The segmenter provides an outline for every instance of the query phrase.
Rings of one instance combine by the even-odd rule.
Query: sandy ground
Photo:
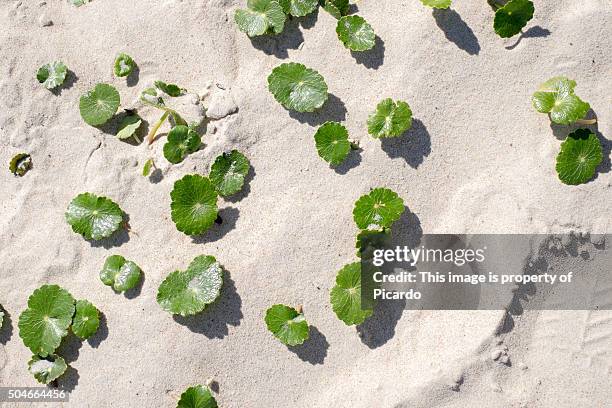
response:
[[[0,302],[11,316],[0,334],[0,386],[35,386],[26,364],[30,355],[19,337],[16,322],[32,290],[45,283],[59,283],[76,297],[90,299],[105,315],[102,329],[92,340],[81,343],[70,338],[60,349],[72,368],[58,383],[72,390],[70,407],[172,407],[183,388],[213,378],[218,382],[218,401],[222,407],[247,408],[280,407],[605,407],[612,398],[612,315],[606,311],[594,318],[586,312],[532,312],[514,317],[510,327],[503,312],[413,312],[387,306],[361,328],[347,327],[332,313],[328,297],[337,269],[354,260],[353,202],[372,187],[386,186],[400,193],[409,209],[395,227],[413,241],[424,232],[541,232],[578,230],[610,232],[610,141],[603,139],[606,158],[595,181],[575,188],[559,183],[553,165],[564,130],[552,129],[546,116],[534,112],[529,97],[541,82],[557,74],[578,80],[577,94],[589,101],[599,120],[597,129],[602,138],[612,139],[611,70],[612,7],[609,1],[535,1],[536,12],[525,37],[502,40],[492,30],[493,13],[484,1],[456,1],[451,11],[433,12],[416,0],[384,1],[362,0],[357,8],[381,37],[372,53],[354,57],[336,39],[334,18],[325,13],[289,23],[283,36],[251,41],[234,27],[232,12],[244,2],[227,0],[96,0],[78,9],[61,0],[0,0],[0,164],[22,150],[32,153],[35,168],[22,179],[0,170],[1,200],[0,229]],[[111,135],[83,124],[78,113],[78,97],[99,81],[113,83],[128,106],[146,82],[156,79],[175,82],[195,92],[209,91],[237,104],[238,111],[209,125],[205,148],[174,167],[164,162],[159,141],[151,149],[120,142]],[[244,151],[254,167],[246,193],[221,205],[224,223],[196,240],[181,234],[170,221],[169,196],[174,181],[190,172],[205,174],[219,152],[234,148]],[[156,288],[169,272],[185,267],[197,254],[213,254],[228,272],[221,300],[209,311],[193,319],[174,319],[155,303]],[[276,103],[265,87],[269,71],[284,60],[302,62],[323,74],[333,95],[320,113],[291,114]],[[62,217],[69,200],[84,190],[113,198],[129,215],[132,232],[95,246],[73,233]],[[313,337],[304,347],[289,350],[268,333],[262,318],[267,306],[278,303],[303,304]],[[382,143],[367,136],[366,117],[384,96],[409,101],[415,116],[413,128],[404,138]],[[363,149],[335,172],[317,156],[313,136],[316,126],[327,120],[342,120]],[[97,276],[106,256],[119,253],[141,265],[146,276],[143,285],[128,297],[115,294]],[[65,88],[54,94],[41,87],[33,78],[39,65],[60,59],[75,73]],[[127,51],[139,64],[139,80],[114,80],[111,69],[115,54]],[[594,351],[571,335],[594,327],[601,332]],[[152,154],[162,170],[152,181],[140,175],[141,165]],[[499,348],[513,364],[501,364],[490,357]],[[156,119],[154,112],[142,113],[149,122]]]

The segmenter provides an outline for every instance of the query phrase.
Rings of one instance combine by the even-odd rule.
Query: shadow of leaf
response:
[[[390,158],[403,158],[407,164],[416,169],[431,152],[431,137],[424,124],[419,119],[413,119],[412,126],[405,134],[399,137],[391,138],[385,138],[381,139],[381,147]]]
[[[457,12],[451,9],[433,9],[433,16],[438,26],[444,33],[446,38],[458,47],[471,55],[478,55],[481,49],[477,38],[471,28],[465,23]]]
[[[297,355],[300,359],[313,365],[323,364],[329,347],[329,343],[326,338],[316,327],[311,325],[309,332],[309,338],[302,345],[296,346],[288,346],[289,350]]]

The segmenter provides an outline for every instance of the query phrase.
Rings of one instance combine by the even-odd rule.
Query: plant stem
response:
[[[156,133],[167,118],[170,112],[166,111],[164,113],[156,123],[150,131],[147,137],[148,145],[152,144],[155,138]]]
[[[595,118],[591,119],[580,119],[575,122],[576,124],[583,125],[592,125],[596,123],[597,123],[597,119]]]

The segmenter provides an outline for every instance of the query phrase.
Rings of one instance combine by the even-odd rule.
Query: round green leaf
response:
[[[100,197],[90,193],[82,193],[73,199],[69,205],[65,214],[66,221],[72,226],[73,231],[82,235],[87,239],[98,240],[109,237],[123,225],[124,214],[118,205],[111,200],[105,197]]]
[[[309,336],[309,326],[302,313],[291,307],[280,304],[276,304],[269,308],[266,313],[265,320],[268,330],[285,345],[292,346],[302,344]]]
[[[402,199],[392,190],[385,188],[377,188],[372,190],[369,194],[361,196],[356,202],[353,212],[354,219],[358,227],[362,229],[380,230],[384,228],[390,228],[393,223],[399,219],[404,211],[404,204]]]
[[[120,104],[120,96],[118,92],[112,85],[106,84],[97,84],[94,89],[81,96],[79,104],[80,112],[81,116],[86,123],[92,126],[98,126],[103,124],[113,117],[117,110]]]
[[[524,26],[532,19],[534,11],[534,6],[532,1],[528,0],[511,0],[503,6],[496,10],[494,21],[494,30],[501,38],[509,38],[519,33]]]
[[[140,280],[142,271],[138,265],[131,261],[126,260],[123,256],[117,255],[114,255],[107,257],[103,267],[100,273],[100,279],[105,285],[112,286],[115,291],[122,292],[131,289],[137,285]]]
[[[209,176],[210,180],[221,196],[230,196],[238,192],[243,188],[244,182],[250,168],[250,164],[247,158],[237,150],[233,150],[229,153],[224,153],[216,158],[215,162],[212,164]]]
[[[339,165],[345,160],[349,153],[351,148],[351,145],[348,139],[348,131],[344,126],[336,122],[326,122],[318,129],[314,137],[316,146],[319,156],[332,165]]]
[[[215,301],[219,295],[223,282],[223,271],[220,265],[213,256],[202,256],[195,257],[186,271],[175,271],[169,274],[159,287],[157,297],[157,301],[162,308],[172,314],[179,314],[183,316],[193,315],[202,312],[207,305]]]
[[[602,148],[600,141],[594,133],[587,129],[579,129],[569,135],[561,145],[561,149],[557,157],[556,170],[561,181],[566,184],[575,185],[585,183],[593,178],[597,168],[603,159]]]
[[[187,126],[181,125],[176,126],[168,133],[167,140],[163,148],[164,156],[170,163],[177,164],[183,161],[188,154],[197,151],[201,144],[201,140],[200,136],[196,131],[191,129]]]
[[[446,9],[450,7],[452,0],[421,0],[421,3],[426,6],[434,8],[442,9]]]
[[[44,85],[48,89],[53,89],[63,84],[66,78],[67,74],[67,68],[65,64],[61,61],[57,61],[47,64],[46,64],[39,68],[37,72],[37,78],[38,82]]]
[[[29,371],[39,383],[48,384],[58,378],[65,373],[67,366],[66,362],[62,357],[55,355],[49,355],[45,357],[41,357],[37,355],[33,355],[31,359],[28,363]]]
[[[133,59],[128,55],[124,53],[120,53],[115,60],[114,65],[114,72],[115,76],[120,77],[126,77],[130,75],[133,71],[136,65]]]
[[[123,140],[133,137],[137,139],[137,132],[140,127],[142,123],[142,119],[136,114],[132,114],[125,116],[120,125],[117,135],[116,135],[118,139]]]
[[[235,21],[241,31],[246,33],[250,37],[271,33],[280,34],[283,30],[286,19],[286,16],[282,7],[277,0],[248,0],[247,5],[247,9],[238,9],[235,13]]]
[[[554,77],[541,84],[537,91],[532,95],[532,104],[537,111],[543,113],[549,113],[551,119],[554,123],[566,125],[573,123],[580,119],[584,118],[591,106],[574,94],[574,90],[576,82],[560,75],[559,77]]]
[[[187,388],[181,395],[180,399],[178,403],[177,408],[217,408],[218,406],[216,401],[211,392],[209,388],[201,385],[191,387]]]
[[[370,309],[363,310],[361,306],[361,265],[358,261],[344,266],[338,273],[336,277],[336,284],[332,289],[330,293],[330,299],[332,307],[338,318],[348,325],[358,325],[364,322],[374,312]]]
[[[26,153],[19,153],[12,158],[9,164],[9,170],[15,175],[20,177],[25,175],[33,166],[31,156]]]
[[[336,30],[338,37],[345,47],[353,51],[364,51],[372,49],[375,45],[375,35],[374,31],[370,25],[364,18],[354,15],[356,16],[345,16],[339,19]]]
[[[208,178],[198,175],[187,175],[175,182],[174,187],[171,193],[171,216],[178,230],[188,235],[199,235],[203,233],[211,227],[216,219],[218,214],[217,201],[218,196],[215,187]]]
[[[100,323],[99,312],[97,308],[87,300],[80,300],[76,302],[76,311],[72,323],[72,330],[75,335],[82,339],[87,339],[97,332]]]
[[[318,6],[318,0],[278,0],[283,9],[284,13],[289,14],[296,17],[300,17],[305,16],[316,10]]]
[[[376,138],[395,137],[399,137],[412,126],[412,112],[409,106],[406,102],[400,101],[395,102],[389,98],[382,101],[378,104],[375,112],[370,115],[367,122],[369,134]]]
[[[57,285],[44,285],[34,291],[28,300],[28,307],[19,317],[19,334],[25,344],[33,353],[44,357],[54,352],[61,343],[62,338],[66,336],[75,311],[75,301],[71,294]]]
[[[284,63],[274,69],[268,78],[269,89],[279,103],[287,109],[294,110],[300,112],[311,112],[323,106],[328,97],[328,88],[323,77],[316,71],[298,63]]]

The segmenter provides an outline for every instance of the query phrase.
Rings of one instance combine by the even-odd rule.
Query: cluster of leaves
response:
[[[141,279],[142,270],[137,264],[131,261],[127,260],[122,256],[118,255],[112,255],[107,258],[99,275],[101,280],[105,285],[110,286],[117,292],[124,292],[135,287]]]
[[[16,176],[24,176],[33,166],[32,160],[30,155],[26,153],[19,153],[13,157],[9,163],[9,170]]]
[[[56,62],[49,63],[42,66],[38,69],[36,77],[39,83],[49,90],[54,89],[62,85],[66,78],[68,70],[66,65],[60,61],[54,61]]]
[[[521,31],[532,18],[535,10],[533,2],[529,0],[511,0],[505,3],[503,6],[494,0],[489,0],[489,3],[495,11],[494,24],[494,30],[501,38],[509,38],[521,32]]]
[[[172,99],[184,95],[187,91],[175,84],[169,84],[162,81],[155,81],[154,86],[146,88],[140,93],[140,101],[163,112],[161,117],[152,127],[146,139],[150,145],[154,140],[158,130],[167,119],[171,117],[176,125],[187,125],[178,112],[172,108]]]
[[[124,213],[118,205],[108,198],[95,195],[91,193],[82,193],[73,199],[70,203],[65,214],[65,218],[72,228],[74,232],[81,234],[86,239],[95,241],[110,237],[114,233],[124,226]]]
[[[202,312],[206,306],[214,302],[219,296],[223,282],[223,269],[213,256],[206,256],[202,255],[195,258],[185,271],[175,271],[169,274],[159,287],[157,295],[157,303],[165,310],[172,314],[178,314],[182,316],[189,316]]]
[[[177,408],[217,408],[218,406],[216,401],[212,394],[211,390],[207,386],[197,385],[188,388],[182,393],[180,398],[178,402]]]
[[[28,365],[30,371],[39,382],[46,384],[56,379],[64,373],[67,367],[63,358],[54,354],[63,339],[68,333],[69,328],[77,336],[82,339],[87,339],[97,332],[100,323],[99,310],[85,299],[76,301],[68,291],[56,285],[44,285],[34,291],[28,300],[28,308],[20,314],[18,324],[20,336],[25,344],[34,354]]]
[[[284,344],[290,346],[294,346],[302,344],[309,338],[309,326],[303,314],[301,307],[295,308],[281,304],[277,304],[272,306],[266,311],[265,320],[268,330],[280,341]]]
[[[602,148],[600,141],[594,133],[587,129],[579,129],[569,135],[561,145],[561,149],[557,157],[556,169],[559,178],[563,183],[573,185],[585,183],[593,178],[597,168],[603,159]],[[594,124],[595,120],[584,120],[590,109],[589,103],[582,101],[574,92],[576,81],[560,76],[551,78],[542,84],[532,96],[532,104],[539,113],[547,113],[552,122],[563,125],[580,124]]]
[[[212,165],[209,177],[205,177],[197,174],[187,175],[175,182],[171,195],[171,216],[178,230],[188,235],[200,235],[209,229],[214,223],[218,216],[218,210],[217,203],[219,195],[226,197],[237,193],[243,188],[246,177],[250,169],[250,164],[247,158],[240,152],[234,150],[229,153],[224,153],[217,158]]]

